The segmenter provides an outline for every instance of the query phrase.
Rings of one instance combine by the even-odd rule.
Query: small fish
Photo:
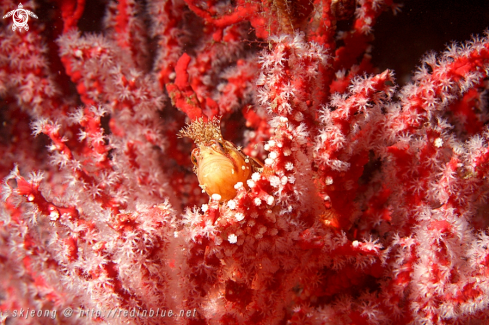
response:
[[[245,155],[232,143],[223,139],[221,134],[220,125],[220,120],[215,118],[207,122],[200,118],[187,125],[184,129],[180,130],[178,136],[191,138],[197,146],[192,152],[191,159],[194,165],[194,171],[198,178],[200,186],[209,196],[217,194],[221,197],[219,201],[224,202],[233,199],[237,193],[235,186],[240,181],[246,189],[247,187],[247,181],[254,172],[260,172],[263,166],[254,159]]]

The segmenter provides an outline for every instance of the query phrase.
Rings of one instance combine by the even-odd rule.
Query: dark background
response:
[[[382,13],[374,27],[375,40],[373,44],[372,59],[374,65],[382,71],[388,68],[395,71],[398,83],[404,84],[415,69],[424,55],[429,51],[441,52],[445,50],[446,46],[455,41],[460,44],[470,39],[472,35],[483,35],[484,30],[489,29],[489,0],[407,0],[403,2],[395,1],[399,3],[404,3],[400,13],[395,16],[390,12]]]

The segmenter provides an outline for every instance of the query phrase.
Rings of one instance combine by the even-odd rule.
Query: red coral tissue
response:
[[[487,31],[462,44],[452,43],[443,53],[427,53],[409,82],[398,87],[393,70],[379,71],[372,62],[373,31],[379,17],[399,12],[400,4],[389,0],[305,0],[244,1],[206,0],[104,1],[97,4],[104,14],[99,30],[90,33],[80,27],[96,1],[72,0],[32,1],[25,1],[22,8],[38,15],[27,20],[28,30],[12,26],[27,17],[21,10],[2,20],[0,27],[0,177],[2,181],[0,209],[0,320],[5,324],[487,324],[489,320],[489,118],[487,93],[489,85],[489,35]],[[195,146],[189,139],[177,137],[181,129],[193,121],[214,123],[220,118],[225,148],[219,135],[212,143],[224,156],[257,161],[245,182],[235,183],[231,200],[204,193],[194,172],[190,154]],[[0,1],[1,16],[21,8],[12,0]]]

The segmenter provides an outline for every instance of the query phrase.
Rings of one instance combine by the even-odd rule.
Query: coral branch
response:
[[[44,20],[29,20],[30,29],[21,29],[8,13],[21,8],[10,0],[0,2],[6,20],[0,27],[0,176],[2,180],[0,208],[0,320],[10,324],[394,324],[487,324],[489,308],[489,114],[488,110],[489,32],[462,44],[451,44],[443,54],[427,53],[408,84],[397,86],[393,69],[378,70],[371,59],[374,25],[384,10],[397,11],[399,5],[389,0],[326,0],[222,1],[208,0],[106,1],[103,26],[94,33],[83,32],[82,17],[91,15],[83,0],[72,0],[50,8],[45,2],[27,1],[23,10],[36,11]],[[47,22],[53,16],[64,23],[63,31],[54,41]],[[68,77],[71,81],[61,85],[56,75]]]

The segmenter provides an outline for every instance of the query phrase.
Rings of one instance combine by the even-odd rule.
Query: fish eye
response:
[[[198,163],[196,158],[194,154],[191,155],[191,160],[194,165],[198,165],[196,164]]]
[[[221,151],[222,152],[226,153],[227,151],[227,149],[225,145],[225,142],[224,142],[220,139],[215,141],[214,142],[213,144],[215,149],[220,149]],[[219,148],[217,148],[216,144],[217,144]]]

